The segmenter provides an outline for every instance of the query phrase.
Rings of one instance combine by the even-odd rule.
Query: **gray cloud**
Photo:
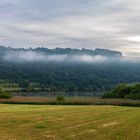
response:
[[[135,54],[140,55],[140,27],[139,29],[140,21],[140,0],[86,0],[88,1],[82,0],[32,0],[1,0],[0,7],[0,43],[7,46],[18,47],[29,47],[46,46],[51,48],[56,47],[71,47],[82,48],[83,40],[85,40],[85,45],[84,47],[93,49],[97,47],[119,50],[123,52],[127,55],[133,55]]]

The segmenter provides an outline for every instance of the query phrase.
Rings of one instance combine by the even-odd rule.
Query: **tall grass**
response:
[[[59,100],[56,98],[37,98],[19,97],[21,98],[17,97],[15,97],[11,99],[0,99],[0,103],[5,104],[24,104],[41,105],[106,105],[123,106],[127,106],[140,107],[140,100],[136,100],[122,99],[109,99],[93,98],[87,98],[77,97],[65,98],[65,100]]]

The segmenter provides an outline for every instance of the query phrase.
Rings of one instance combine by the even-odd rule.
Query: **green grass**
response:
[[[130,107],[108,106],[62,106],[28,105],[12,105],[0,104],[0,140],[140,140],[140,108]]]

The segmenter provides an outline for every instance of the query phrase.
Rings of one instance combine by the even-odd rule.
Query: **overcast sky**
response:
[[[140,56],[140,0],[0,0],[0,44],[7,46],[18,47],[32,47],[45,46],[50,48],[61,47],[83,48],[83,47],[92,49],[99,48],[105,48],[115,50],[120,50],[125,54],[130,56]],[[84,45],[82,44],[84,39]]]

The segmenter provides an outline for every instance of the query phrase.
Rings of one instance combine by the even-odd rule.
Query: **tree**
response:
[[[113,90],[104,94],[102,97],[105,98],[121,98],[136,99],[140,99],[140,84],[130,84],[132,85],[128,84],[130,85],[126,84],[122,84],[124,85],[120,85],[118,86]]]

